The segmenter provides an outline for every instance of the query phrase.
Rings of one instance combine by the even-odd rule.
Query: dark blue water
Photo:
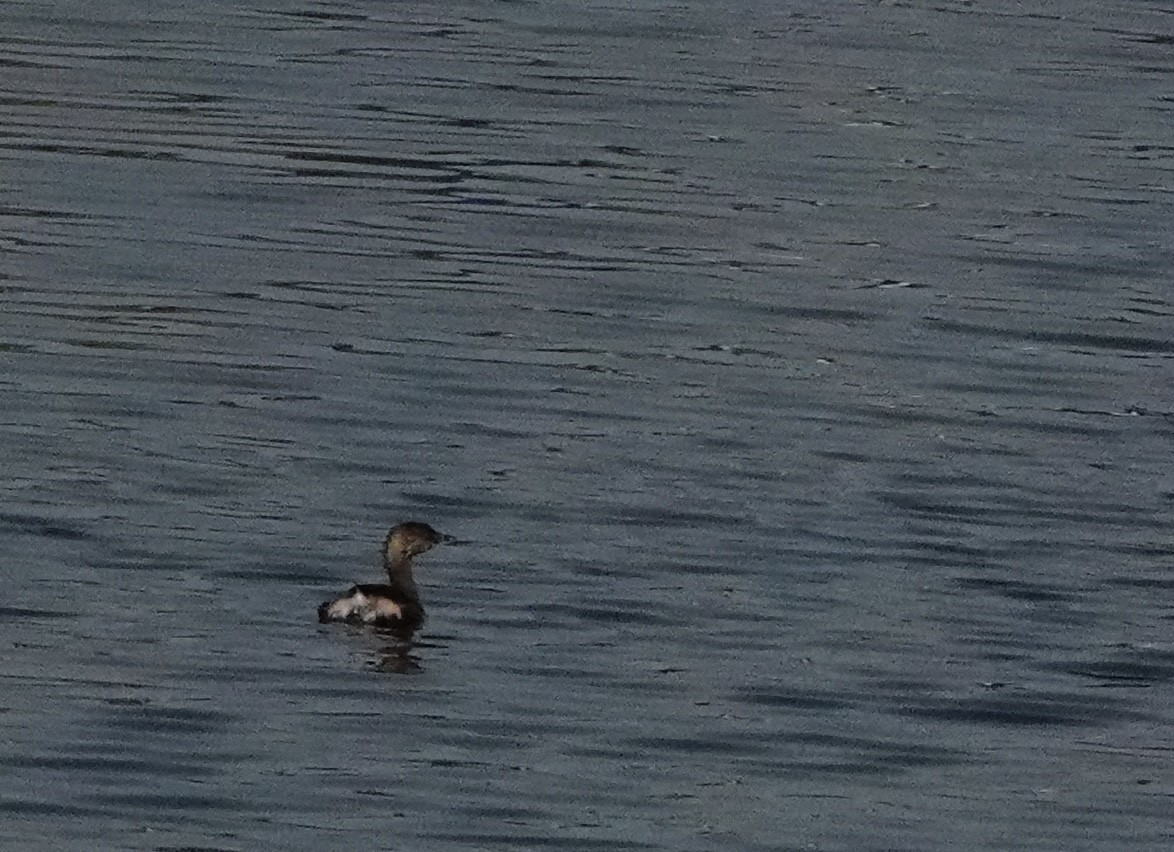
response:
[[[0,12],[0,566],[0,846],[7,850],[112,849],[1005,850],[1170,849],[1174,686],[1174,482],[1171,79],[1174,20],[1160,4],[528,4],[521,3],[7,4]],[[418,572],[431,619],[406,662],[378,635],[315,623],[315,605],[353,582],[378,579],[378,544],[391,522],[421,518],[463,541],[424,557]]]

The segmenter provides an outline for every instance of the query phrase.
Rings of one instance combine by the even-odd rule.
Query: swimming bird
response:
[[[370,584],[354,585],[341,597],[322,603],[318,608],[318,618],[321,623],[340,621],[370,625],[391,631],[403,638],[408,638],[424,623],[425,613],[412,572],[412,558],[424,553],[436,544],[454,540],[424,523],[413,520],[395,525],[388,533],[383,550],[383,559],[389,582],[385,584]]]

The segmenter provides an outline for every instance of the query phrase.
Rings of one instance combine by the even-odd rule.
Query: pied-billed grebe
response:
[[[322,603],[318,609],[319,622],[343,621],[366,624],[391,630],[400,635],[409,636],[424,623],[425,614],[412,573],[412,559],[428,550],[436,544],[453,540],[424,523],[409,521],[397,525],[390,530],[385,542],[383,556],[389,580],[388,584],[372,584],[354,585],[341,597]]]

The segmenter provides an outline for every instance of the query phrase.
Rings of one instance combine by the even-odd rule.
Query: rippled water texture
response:
[[[1174,19],[1161,4],[1072,2],[728,3],[74,3],[6,2],[0,12],[0,438],[5,474],[0,482],[0,847],[6,850],[941,850],[1168,850],[1174,842],[1174,607],[1171,235],[1174,230]],[[431,619],[407,658],[364,630],[315,623],[316,604],[352,583],[378,580],[378,542],[393,520],[424,519],[462,541],[424,556],[418,572]]]

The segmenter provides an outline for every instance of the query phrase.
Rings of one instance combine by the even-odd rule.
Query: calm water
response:
[[[1173,17],[1163,3],[994,3],[224,3],[6,3],[0,13],[0,442],[7,472],[0,484],[0,845],[5,849],[854,850],[1166,850],[1174,841],[1174,471],[1174,296]],[[377,546],[388,524],[423,518],[464,542],[427,555],[419,571],[431,617],[405,674],[377,635],[314,623],[314,606],[353,581],[378,578]]]

